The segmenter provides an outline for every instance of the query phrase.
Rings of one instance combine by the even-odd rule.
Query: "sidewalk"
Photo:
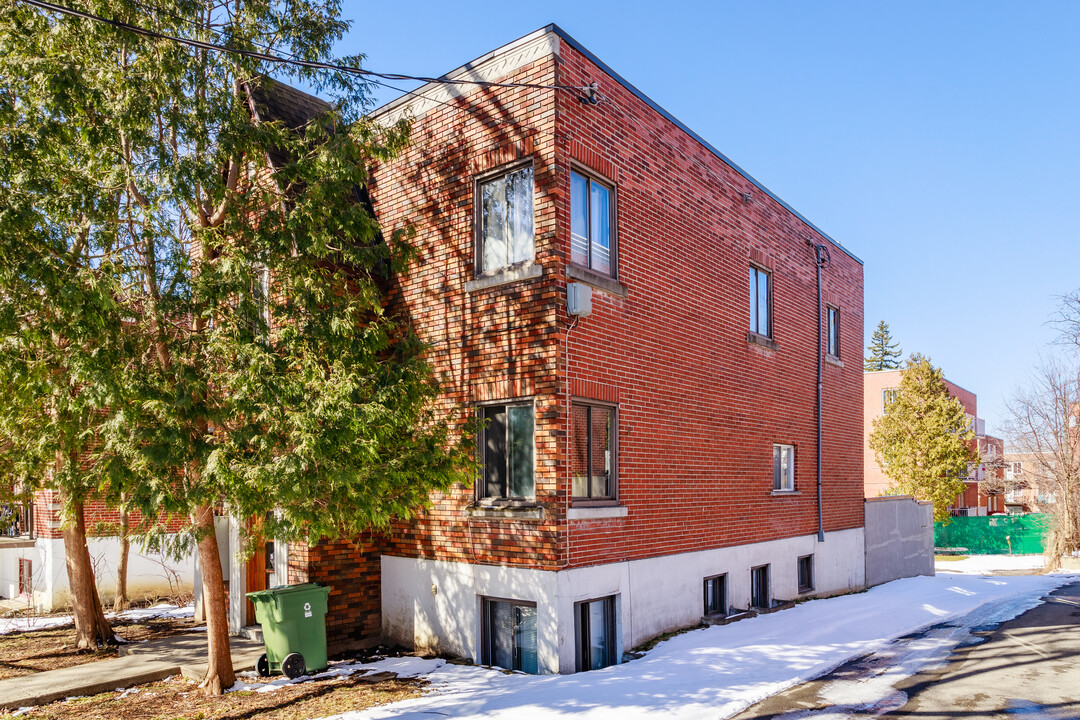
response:
[[[190,678],[201,679],[206,669],[207,640],[205,632],[195,632],[146,642],[120,646],[120,657],[0,681],[0,710],[39,705],[72,696],[86,696],[164,679],[179,672]],[[234,668],[237,672],[254,669],[258,658],[264,651],[262,643],[234,636],[230,641]]]

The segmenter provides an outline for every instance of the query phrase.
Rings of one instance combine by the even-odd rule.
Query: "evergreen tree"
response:
[[[0,466],[62,490],[73,529],[82,529],[78,502],[95,492],[150,517],[186,516],[201,564],[209,643],[205,691],[218,694],[233,684],[223,581],[214,532],[213,506],[223,501],[237,519],[268,518],[245,529],[249,548],[266,538],[303,543],[380,528],[426,504],[430,491],[472,479],[473,460],[454,417],[435,408],[438,387],[421,345],[405,323],[385,309],[386,275],[403,269],[412,249],[401,235],[384,238],[358,197],[371,163],[390,157],[407,142],[408,125],[381,128],[362,118],[367,85],[353,73],[283,65],[233,52],[217,52],[16,3],[0,3],[0,340],[0,384],[14,399],[0,408]],[[157,0],[149,14],[145,3],[120,0],[108,4],[71,1],[68,5],[166,35],[320,62],[359,66],[359,57],[333,58],[330,50],[348,27],[335,0],[284,3]],[[257,106],[275,90],[270,73],[325,89],[335,102],[301,127],[257,114]],[[88,578],[89,556],[69,550],[69,559]]]
[[[874,371],[898,369],[900,365],[899,361],[902,351],[897,343],[893,342],[888,325],[881,319],[872,336],[871,343],[867,348],[870,354],[865,359],[864,370],[869,371]]]
[[[933,502],[935,522],[949,522],[948,508],[964,490],[969,464],[977,461],[977,454],[970,443],[974,436],[970,420],[959,400],[949,394],[941,369],[934,367],[928,359],[916,354],[909,359],[902,373],[898,394],[886,406],[885,413],[874,421],[869,443],[878,463],[891,482],[884,494],[910,494],[920,500]]]

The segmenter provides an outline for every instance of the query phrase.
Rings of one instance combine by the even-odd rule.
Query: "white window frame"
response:
[[[795,491],[795,446],[786,444],[773,443],[773,492],[782,493]],[[784,463],[784,454],[787,455],[786,470]]]
[[[532,160],[528,160],[504,166],[492,171],[476,176],[474,180],[474,225],[475,229],[474,248],[476,277],[491,277],[513,269],[524,267],[534,263],[536,250],[535,243],[535,204],[536,194],[534,166]],[[485,268],[485,222],[483,202],[483,194],[485,186],[524,170],[528,170],[532,180],[531,184],[529,216],[532,227],[532,236],[527,257],[511,258],[512,241],[508,234],[509,227],[504,227],[504,241],[507,245],[504,249],[506,260],[505,264]],[[509,223],[509,213],[507,213],[503,223]]]

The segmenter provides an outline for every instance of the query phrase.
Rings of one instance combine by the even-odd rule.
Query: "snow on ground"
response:
[[[433,716],[498,720],[583,718],[714,720],[730,716],[780,690],[822,674],[852,658],[888,646],[891,639],[975,611],[1005,620],[1037,605],[1043,595],[1076,577],[1063,575],[989,577],[973,575],[946,574],[895,581],[858,594],[802,603],[791,609],[722,626],[688,632],[659,644],[640,659],[600,670],[563,676],[533,676],[414,658],[391,658],[362,666],[373,671],[387,670],[428,680],[432,691],[424,697],[337,716],[340,720],[429,719]]]
[[[134,608],[118,613],[106,613],[106,618],[134,622],[143,622],[153,619],[165,618],[174,619],[193,617],[194,609],[192,604],[183,607],[162,603],[151,607],[143,608]],[[58,615],[40,616],[31,615],[9,618],[0,618],[0,635],[18,632],[49,629],[74,624],[74,619],[69,615]]]
[[[935,567],[937,572],[977,574],[989,574],[996,571],[1041,570],[1045,565],[1045,556],[1041,555],[974,555],[961,560],[936,560]]]

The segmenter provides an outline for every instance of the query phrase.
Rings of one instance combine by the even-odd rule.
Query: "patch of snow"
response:
[[[939,560],[935,562],[935,568],[937,572],[973,574],[990,574],[996,571],[1011,571],[1026,570],[1041,571],[1045,566],[1045,556],[1041,555],[974,555],[961,560]]]
[[[161,618],[178,619],[193,617],[194,611],[193,603],[183,607],[162,603],[149,608],[136,608],[117,613],[106,613],[106,618],[138,622]],[[8,618],[0,618],[0,635],[13,633],[56,628],[75,624],[71,615],[32,616],[27,616]]]
[[[20,707],[11,713],[12,717],[17,717],[29,712],[34,709],[34,706],[27,706],[23,707]]]
[[[716,720],[734,715],[752,704],[793,685],[817,677],[858,656],[887,649],[893,639],[976,611],[979,624],[1014,615],[1038,604],[1043,596],[1073,578],[1061,575],[984,577],[975,575],[945,574],[899,580],[860,593],[799,604],[789,610],[681,634],[657,645],[638,660],[600,670],[563,676],[532,676],[416,658],[390,658],[363,665],[373,671],[391,671],[428,680],[431,692],[422,697],[338,716],[341,720],[428,719],[434,716],[496,720],[565,720],[570,717],[591,720],[616,716],[621,720]],[[931,632],[906,644],[909,656],[897,658],[901,673],[945,653],[946,641]],[[876,689],[861,690],[844,701],[886,712],[901,699],[881,682]]]

